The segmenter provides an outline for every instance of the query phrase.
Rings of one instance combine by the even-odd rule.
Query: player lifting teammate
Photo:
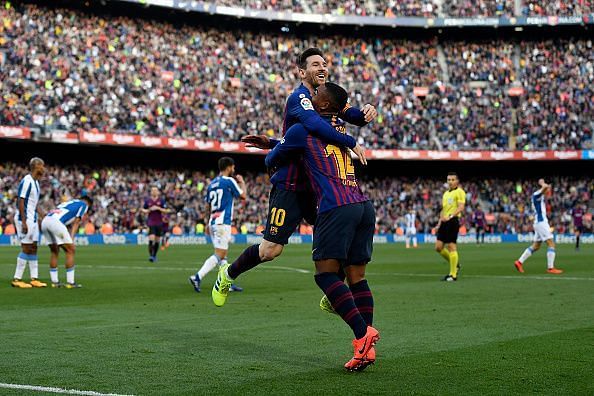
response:
[[[515,263],[515,267],[520,273],[524,273],[523,264],[533,253],[540,249],[542,242],[546,243],[548,247],[547,252],[547,272],[551,274],[560,274],[564,271],[555,267],[555,258],[556,256],[555,245],[546,213],[545,194],[551,190],[551,185],[547,184],[543,178],[538,181],[539,189],[533,193],[531,203],[532,209],[534,216],[534,243],[526,249]]]
[[[214,304],[221,307],[226,301],[228,290],[216,288],[218,284],[227,285],[232,280],[261,263],[273,260],[281,254],[290,237],[304,218],[312,225],[315,221],[315,199],[308,187],[309,182],[304,179],[303,165],[300,159],[296,159],[275,169],[271,181],[273,185],[269,198],[269,212],[263,240],[260,244],[249,246],[230,266],[220,267],[218,279],[212,292]],[[316,88],[325,83],[328,76],[328,68],[322,52],[316,48],[309,48],[298,57],[298,66],[301,84],[289,97],[286,104],[282,131],[283,135],[292,125],[299,123],[309,132],[315,134],[336,145],[351,148],[359,157],[362,163],[366,163],[364,150],[351,136],[339,133],[314,110],[311,99]],[[350,123],[361,126],[365,125],[377,116],[375,108],[370,105],[365,105],[362,111],[347,105],[340,114],[341,118]],[[279,141],[270,140],[265,136],[248,136],[241,140],[260,148],[273,148]]]
[[[448,274],[442,280],[450,282],[457,280],[460,267],[459,264],[459,258],[457,250],[457,238],[460,226],[459,219],[464,211],[465,203],[465,193],[463,189],[459,187],[459,179],[457,173],[449,172],[447,178],[448,190],[443,194],[441,211],[439,221],[434,229],[437,233],[437,237],[435,249],[449,264],[450,269]],[[447,244],[447,249],[444,245]]]
[[[372,326],[374,305],[372,293],[365,278],[366,266],[371,259],[375,226],[375,212],[372,203],[362,192],[358,184],[349,150],[309,134],[300,123],[290,128],[281,142],[266,156],[266,166],[273,168],[298,156],[302,158],[317,199],[318,213],[314,229],[312,257],[316,267],[315,281],[331,303],[335,311],[351,328],[355,336],[353,341],[354,355],[344,366],[348,371],[360,371],[375,361],[374,343],[379,339],[379,332]],[[313,107],[335,126],[339,121],[337,116],[347,103],[348,93],[336,84],[327,83],[320,86],[313,98]],[[343,270],[350,286],[345,285],[339,274]],[[344,133],[345,129],[343,125],[336,127]]]

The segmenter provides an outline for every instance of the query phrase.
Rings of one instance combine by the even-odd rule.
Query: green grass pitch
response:
[[[458,283],[439,282],[446,271],[446,262],[428,244],[408,251],[401,245],[375,245],[374,262],[368,266],[368,276],[375,298],[375,325],[382,335],[377,347],[378,362],[362,373],[345,373],[341,367],[350,357],[352,332],[338,317],[324,313],[317,307],[321,294],[313,279],[310,246],[288,246],[282,257],[243,276],[239,283],[246,291],[232,294],[222,309],[211,303],[210,290],[216,276],[214,270],[204,282],[202,294],[195,293],[186,280],[212,251],[209,246],[174,246],[159,255],[159,263],[148,263],[145,246],[79,247],[76,277],[85,287],[77,290],[55,289],[13,289],[10,284],[18,248],[0,248],[0,335],[1,341],[0,382],[96,391],[104,393],[159,395],[217,394],[221,395],[262,394],[352,395],[357,394],[556,394],[594,395],[594,247],[586,245],[580,253],[568,245],[558,246],[557,262],[566,272],[562,276],[546,275],[544,248],[525,263],[526,275],[517,274],[512,264],[526,244],[479,245],[460,245],[462,272]],[[41,278],[48,281],[46,247],[40,250]],[[30,392],[0,388],[0,394],[34,394]],[[231,246],[230,257],[235,258],[245,246]],[[64,282],[65,273],[61,264],[60,275]]]

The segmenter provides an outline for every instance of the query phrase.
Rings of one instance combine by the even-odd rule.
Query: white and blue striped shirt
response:
[[[26,218],[25,220],[30,220],[37,221],[37,207],[40,197],[40,189],[39,182],[33,178],[31,174],[27,174],[20,182],[18,188],[17,197],[24,199],[24,211]],[[18,200],[17,203],[17,208],[16,221],[24,221],[20,217],[20,212],[18,208]]]
[[[55,217],[59,220],[65,225],[69,225],[77,218],[81,218],[88,211],[88,207],[85,201],[75,199],[63,203],[49,213],[48,216]]]
[[[219,175],[208,185],[206,199],[210,204],[211,215],[209,223],[211,225],[216,225],[221,224],[230,225],[232,221],[234,205],[233,204],[234,198],[240,197],[243,192],[234,178]]]
[[[534,219],[534,223],[545,222],[549,223],[546,214],[546,206],[544,198],[544,192],[542,188],[532,194],[532,209],[535,215]]]

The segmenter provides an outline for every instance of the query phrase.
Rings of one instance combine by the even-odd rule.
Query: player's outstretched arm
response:
[[[265,159],[265,163],[268,168],[274,168],[279,166],[291,158],[294,153],[304,149],[308,132],[301,124],[294,124],[286,133],[280,144],[276,145],[268,154]]]
[[[343,134],[339,132],[316,112],[310,98],[306,97],[299,98],[296,94],[292,94],[287,101],[287,114],[296,117],[306,130],[311,133],[322,138],[331,143],[340,146],[344,146],[352,149],[356,146],[356,142],[354,138],[349,135]],[[304,94],[299,95],[303,96]]]
[[[376,108],[370,104],[366,104],[361,110],[355,107],[351,107],[348,103],[347,106],[341,113],[341,118],[345,121],[351,124],[356,125],[361,127],[366,125],[370,122],[377,118],[378,114]]]
[[[241,138],[242,142],[246,143],[246,147],[252,147],[262,149],[272,149],[278,144],[279,140],[275,139],[271,139],[264,135],[248,135]]]

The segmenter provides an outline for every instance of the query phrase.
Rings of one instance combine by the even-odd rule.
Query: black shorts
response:
[[[287,244],[290,237],[300,224],[304,218],[311,224],[315,224],[316,214],[316,202],[312,192],[297,192],[280,189],[273,187],[270,193],[269,200],[269,209],[266,227],[264,231],[264,240],[283,245]]]
[[[576,226],[574,227],[574,231],[577,232],[584,233],[584,226],[582,225],[580,226]]]
[[[482,226],[476,226],[476,229],[477,233],[483,231],[484,233],[484,227]]]
[[[441,224],[437,232],[437,240],[446,243],[456,243],[460,226],[459,219],[458,217],[455,217]]]
[[[149,226],[149,235],[154,235],[158,237],[162,236],[163,232],[163,226],[161,225],[155,225],[153,226]]]
[[[367,263],[371,260],[373,248],[373,238],[375,230],[375,211],[371,201],[341,206],[318,215],[314,229],[312,257],[314,261],[329,259],[339,260],[343,266]]]

